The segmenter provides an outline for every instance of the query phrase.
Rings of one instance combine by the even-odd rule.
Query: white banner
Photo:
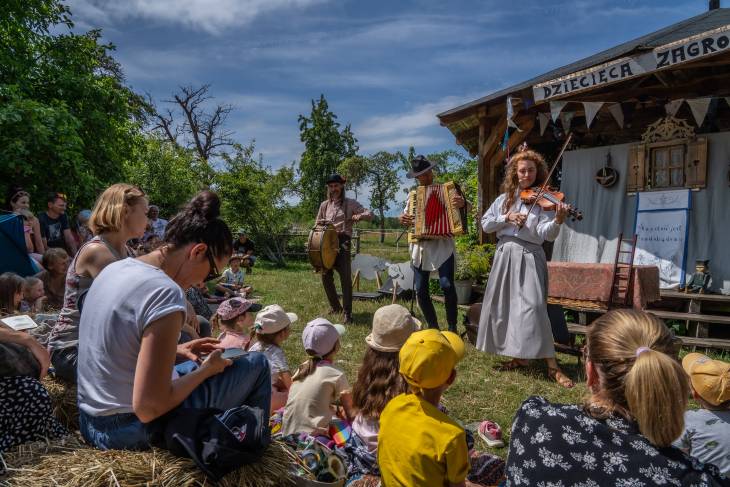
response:
[[[653,211],[662,210],[664,211],[690,208],[690,191],[685,189],[680,190],[657,191],[647,192],[641,192],[639,195],[637,211]]]
[[[512,98],[513,97],[509,96],[506,101],[507,105],[507,123],[508,127],[511,127],[517,129],[517,131],[522,132],[522,131],[516,124],[513,120],[514,114],[512,102]]]
[[[587,127],[590,128],[592,122],[602,106],[603,106],[604,102],[583,102]]]
[[[710,104],[712,97],[702,98],[687,100],[688,105],[689,105],[698,127],[702,126]]]
[[[622,81],[638,76],[725,52],[730,50],[730,24],[718,28],[658,47],[651,51],[629,57],[625,57],[569,74],[565,76],[533,85],[533,95],[536,103],[546,101],[556,97],[563,97],[599,86]]]

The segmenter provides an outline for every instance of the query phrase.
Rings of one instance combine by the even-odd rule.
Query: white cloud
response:
[[[68,0],[73,12],[82,18],[106,24],[130,18],[139,18],[166,23],[178,24],[215,35],[233,27],[246,25],[260,15],[283,9],[300,9],[328,1],[329,0],[119,0],[115,1],[101,0]]]

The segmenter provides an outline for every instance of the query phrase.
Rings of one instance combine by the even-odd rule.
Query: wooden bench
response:
[[[681,341],[683,346],[690,347],[698,347],[707,349],[709,348],[725,350],[730,350],[730,340],[721,339],[703,338],[683,336],[677,336]],[[572,335],[585,335],[587,332],[588,326],[572,323],[568,323],[567,325],[569,333]],[[683,315],[685,313],[678,313]]]
[[[655,309],[647,309],[646,311],[660,318],[684,321],[691,321],[707,323],[730,324],[730,316],[711,315],[698,313],[678,312]]]

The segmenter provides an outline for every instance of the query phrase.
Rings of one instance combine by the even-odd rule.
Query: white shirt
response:
[[[515,237],[527,242],[540,245],[545,241],[554,241],[559,234],[561,225],[554,221],[555,213],[542,210],[539,205],[535,205],[524,224],[521,228],[506,220],[507,213],[512,212],[527,214],[530,205],[522,202],[518,196],[510,209],[506,213],[502,213],[502,205],[506,198],[506,194],[501,194],[492,204],[482,217],[481,222],[483,230],[487,233],[496,232],[498,240],[504,236]]]
[[[412,264],[417,269],[432,271],[437,271],[442,264],[455,253],[455,246],[453,238],[440,238],[438,239],[423,239],[413,243],[409,244],[409,248]],[[404,210],[405,214],[407,210],[407,201]]]

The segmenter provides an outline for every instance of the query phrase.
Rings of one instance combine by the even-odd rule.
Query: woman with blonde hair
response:
[[[51,352],[51,359],[56,375],[69,382],[75,383],[78,352],[78,341],[80,316],[79,297],[85,294],[98,274],[110,263],[131,256],[126,244],[129,239],[142,237],[147,223],[148,199],[143,191],[132,185],[120,183],[109,187],[98,197],[91,214],[88,224],[95,236],[79,249],[68,268],[63,308],[51,334],[49,345]]]
[[[553,336],[547,310],[547,261],[542,247],[543,241],[555,241],[567,214],[567,206],[559,202],[555,212],[543,211],[539,205],[533,206],[520,200],[520,190],[543,184],[548,173],[544,158],[533,150],[522,150],[510,159],[501,188],[502,194],[494,201],[481,220],[483,230],[488,233],[496,233],[498,240],[494,260],[485,291],[479,325],[477,348],[489,353],[512,357],[511,361],[501,364],[499,370],[511,370],[526,366],[529,359],[546,359],[549,376],[564,387],[573,387],[573,383],[560,369],[556,360]]]
[[[630,310],[614,310],[594,322],[589,328],[585,349],[585,370],[589,395],[582,406],[554,404],[540,397],[530,397],[522,404],[513,423],[507,467],[509,483],[513,485],[586,485],[647,486],[651,485],[702,486],[729,485],[730,481],[721,476],[714,465],[703,465],[670,445],[682,433],[690,389],[688,377],[676,359],[678,345],[668,328],[657,318],[647,313]]]

